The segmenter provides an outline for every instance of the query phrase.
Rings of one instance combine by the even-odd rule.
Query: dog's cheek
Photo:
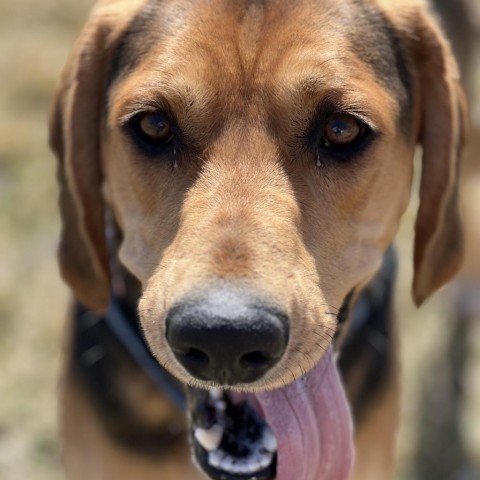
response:
[[[384,254],[394,241],[400,225],[400,221],[409,204],[413,170],[414,146],[406,144],[404,138],[395,138],[377,152],[382,161],[378,170],[369,186],[369,193],[362,208],[353,216],[355,229],[351,231],[349,237],[356,239],[357,248],[351,246],[351,255],[343,260],[350,263],[357,272],[355,282],[366,282],[373,276],[380,266]]]
[[[304,229],[307,248],[315,256],[321,289],[328,293],[335,306],[353,288],[365,283],[373,276],[380,266],[384,253],[393,242],[399,226],[401,217],[405,211],[409,202],[412,178],[414,146],[408,144],[402,135],[384,135],[388,138],[382,139],[366,157],[361,159],[361,165],[351,164],[350,169],[338,169],[332,172],[334,189],[327,184],[315,190],[323,195],[316,203],[329,206],[321,209],[310,206],[308,211],[304,210]],[[312,200],[304,197],[302,204],[311,206]],[[316,198],[313,193],[308,197]]]
[[[171,169],[161,163],[149,162],[138,154],[126,140],[118,133],[113,132],[103,147],[104,196],[119,229],[122,240],[119,256],[123,265],[145,286],[160,262],[163,252],[175,237],[178,220],[178,196],[183,187],[173,183]]]

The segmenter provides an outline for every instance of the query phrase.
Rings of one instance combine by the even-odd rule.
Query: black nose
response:
[[[253,382],[259,379],[280,360],[288,343],[289,331],[289,324],[287,316],[275,308],[237,289],[223,287],[205,292],[201,295],[177,305],[170,310],[166,320],[166,338],[177,359],[191,375],[201,380],[212,381],[230,385]]]

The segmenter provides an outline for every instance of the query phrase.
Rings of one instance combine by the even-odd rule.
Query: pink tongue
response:
[[[351,416],[334,358],[331,348],[317,366],[306,375],[288,386],[276,390],[246,396],[260,411],[276,435],[278,446],[277,480],[349,480],[353,463],[353,432]]]

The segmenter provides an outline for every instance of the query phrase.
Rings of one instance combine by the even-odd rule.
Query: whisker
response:
[[[334,337],[334,335],[330,335],[330,334],[326,332],[323,334],[324,333],[314,331],[313,334],[318,337],[324,340],[327,340],[332,341]]]
[[[321,303],[322,306],[326,306],[338,312],[341,309],[338,307],[334,306],[327,303]]]
[[[318,323],[317,325],[323,329],[328,330],[334,332],[336,332],[337,329],[334,327],[330,327],[332,326],[322,323]]]

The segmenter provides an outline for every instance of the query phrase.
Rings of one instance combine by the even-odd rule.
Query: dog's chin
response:
[[[199,468],[214,480],[325,480],[346,480],[350,477],[353,460],[353,431],[350,413],[331,350],[307,375],[281,388],[268,391],[251,393],[214,388],[204,389],[188,387],[192,454]]]

